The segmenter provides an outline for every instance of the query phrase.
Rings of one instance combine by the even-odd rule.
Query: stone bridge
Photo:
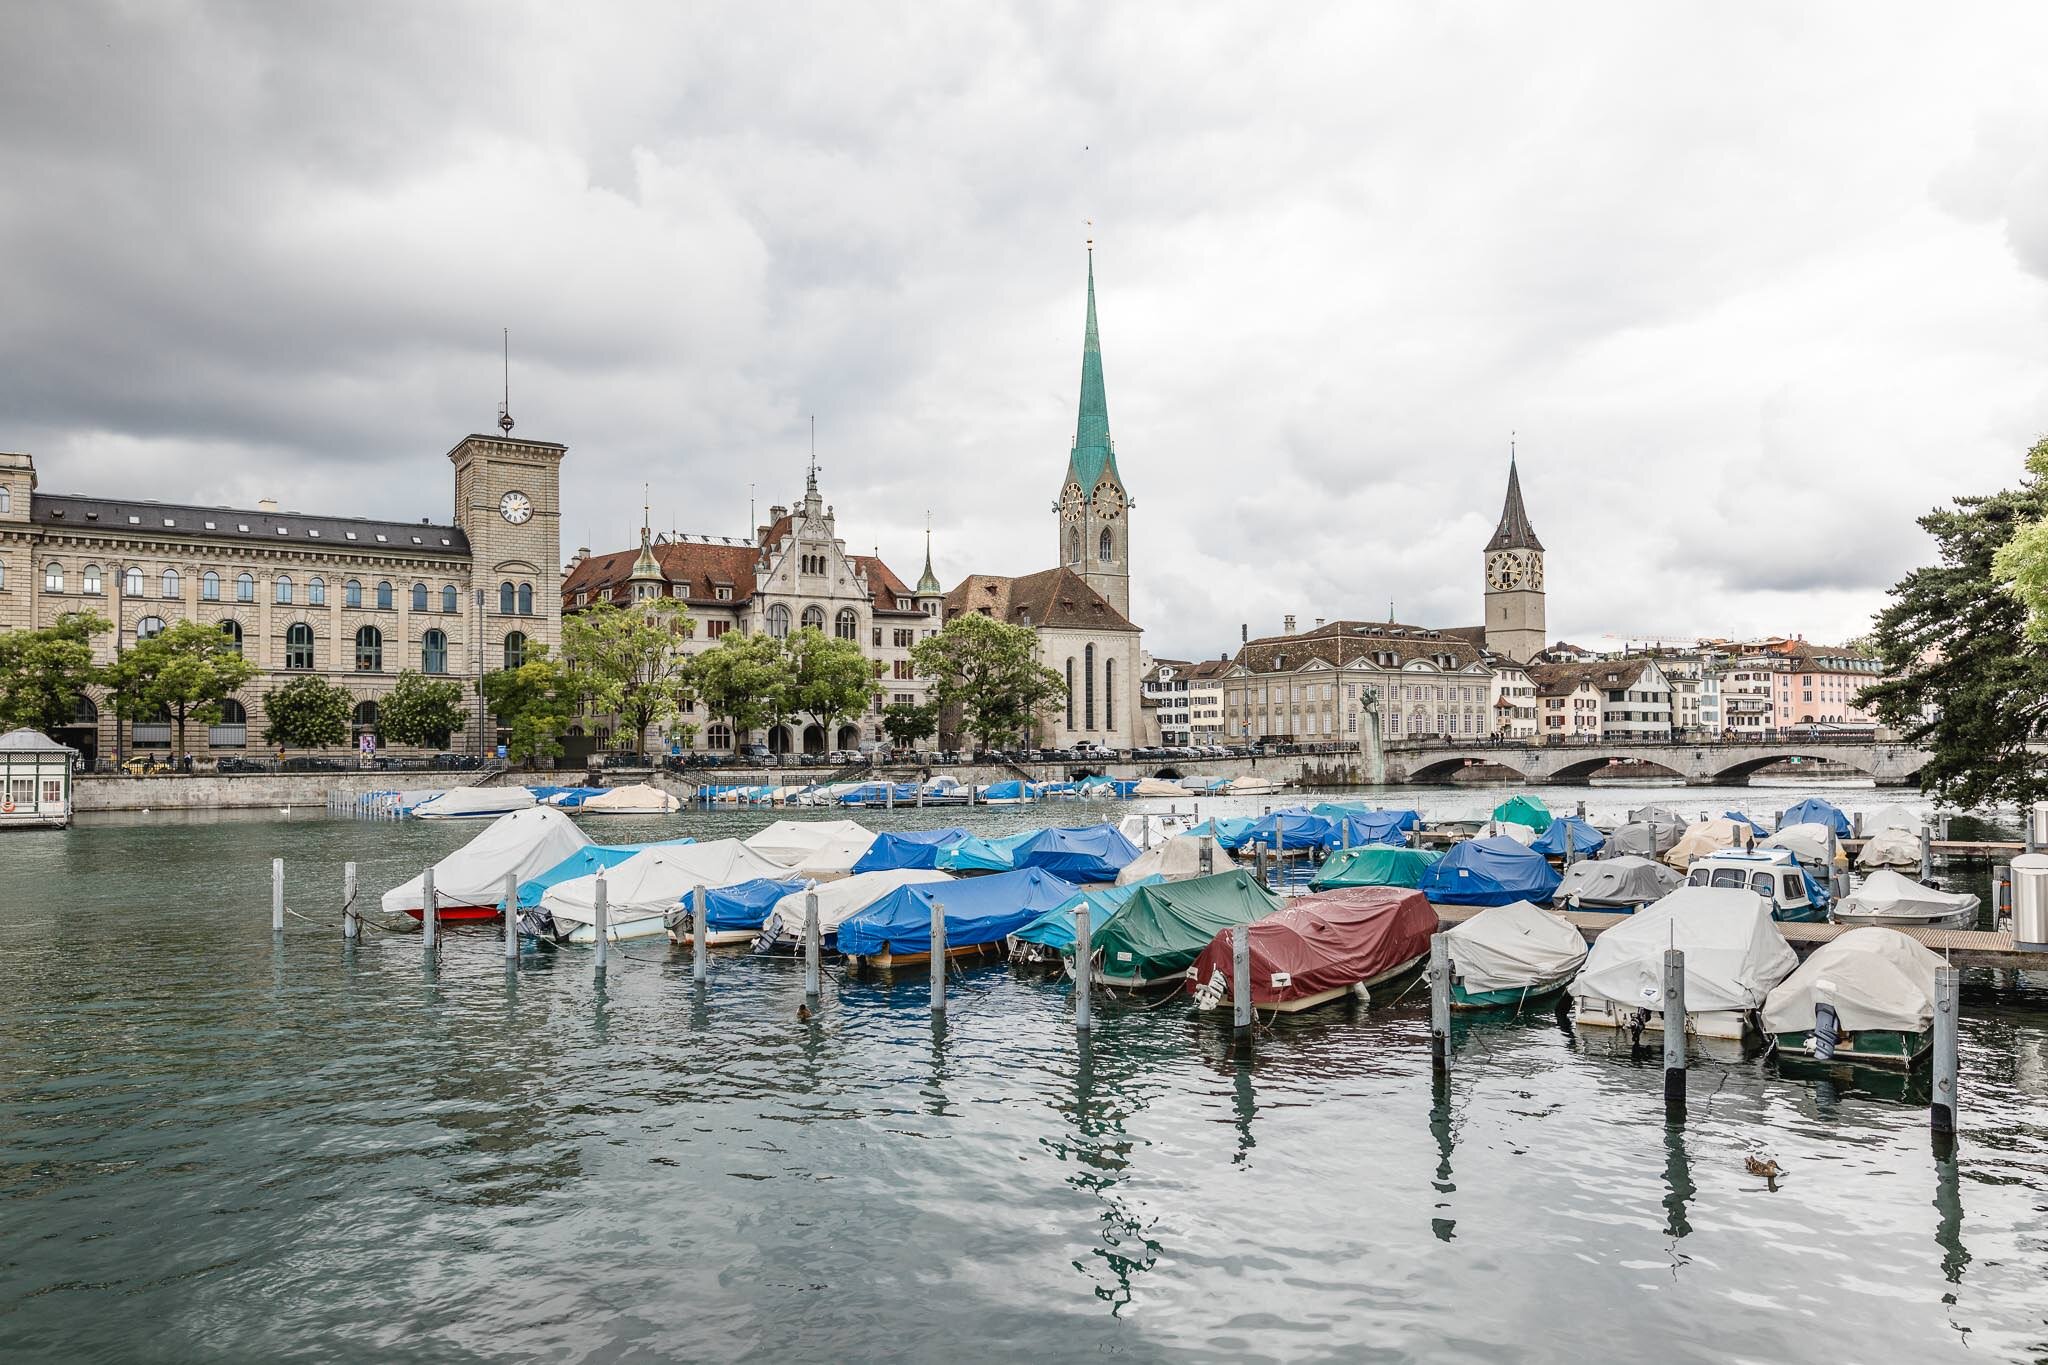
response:
[[[1451,782],[1462,769],[1479,763],[1510,769],[1530,784],[1582,784],[1612,763],[1625,763],[1646,777],[1669,777],[1690,786],[1740,785],[1761,768],[1793,758],[1842,765],[1885,786],[1910,785],[1932,755],[1910,745],[1889,742],[1783,739],[1768,741],[1649,742],[1623,741],[1542,744],[1530,742],[1482,741],[1460,744],[1437,740],[1397,741],[1386,744],[1387,781],[1427,784]]]

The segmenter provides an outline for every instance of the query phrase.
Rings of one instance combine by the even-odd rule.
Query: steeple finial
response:
[[[816,456],[816,422],[815,413],[810,416],[810,458],[807,474],[806,495],[814,495],[818,493],[817,477],[818,471]]]

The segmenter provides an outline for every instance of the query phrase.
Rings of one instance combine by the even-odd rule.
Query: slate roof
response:
[[[1071,569],[1061,567],[1021,577],[972,574],[945,596],[944,617],[949,621],[968,612],[979,612],[1008,623],[1045,627],[1137,632],[1137,628]]]
[[[1513,548],[1543,549],[1532,528],[1524,504],[1516,465],[1511,457],[1510,473],[1504,507],[1498,526],[1486,548],[1489,551]]]
[[[31,500],[30,523],[52,530],[100,532],[117,535],[192,538],[249,542],[277,546],[378,550],[390,552],[466,557],[471,553],[465,534],[454,526],[333,517],[124,499],[36,493]]]
[[[1440,655],[1450,655],[1457,670],[1481,660],[1481,649],[1460,633],[1392,622],[1366,622],[1339,620],[1302,633],[1259,638],[1241,646],[1235,661],[1253,672],[1291,671],[1314,659],[1342,667],[1351,663],[1371,663],[1373,655],[1392,653],[1398,666],[1419,659],[1431,660]],[[1284,656],[1284,667],[1274,661]]]
[[[1583,683],[1598,691],[1623,690],[1634,687],[1653,660],[1637,658],[1578,663],[1532,664],[1527,670],[1540,695],[1549,696],[1567,695]]]

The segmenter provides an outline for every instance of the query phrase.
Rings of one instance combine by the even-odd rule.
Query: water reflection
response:
[[[1441,1242],[1454,1241],[1456,1219],[1448,1215],[1451,1205],[1448,1196],[1456,1191],[1452,1165],[1454,1141],[1450,1077],[1436,1074],[1433,1078],[1429,1127],[1438,1151],[1433,1187],[1438,1197],[1433,1205],[1437,1212],[1431,1221],[1433,1235]]]
[[[1256,1111],[1256,1097],[1252,1081],[1252,1062],[1248,1043],[1233,1049],[1236,1054],[1233,1079],[1234,1126],[1237,1134],[1237,1144],[1232,1164],[1241,1166],[1245,1164],[1251,1151],[1256,1145],[1253,1128]]]
[[[1078,1043],[1072,1074],[1071,1104],[1062,1101],[1055,1106],[1067,1111],[1072,1136],[1070,1140],[1042,1139],[1042,1144],[1056,1157],[1073,1165],[1065,1183],[1099,1201],[1097,1244],[1082,1258],[1071,1260],[1072,1267],[1093,1282],[1094,1297],[1110,1305],[1113,1317],[1133,1300],[1134,1279],[1156,1266],[1162,1247],[1149,1233],[1153,1221],[1142,1213],[1136,1201],[1118,1187],[1130,1166],[1135,1143],[1126,1126],[1145,1105],[1142,1084],[1158,1077],[1156,1049],[1139,1043],[1127,1020],[1125,1028],[1099,1026]]]
[[[1959,1184],[1959,1170],[1953,1135],[1937,1135],[1935,1161],[1936,1187],[1934,1205],[1938,1213],[1935,1238],[1943,1253],[1941,1265],[1945,1279],[1952,1284],[1961,1284],[1964,1269],[1972,1259],[1961,1238],[1963,1213]]]
[[[1662,1202],[1666,1212],[1665,1234],[1674,1239],[1682,1239],[1692,1231],[1687,1212],[1690,1202],[1697,1193],[1691,1174],[1683,1124],[1674,1122],[1664,1125],[1664,1140],[1666,1155],[1664,1170],[1665,1196]]]

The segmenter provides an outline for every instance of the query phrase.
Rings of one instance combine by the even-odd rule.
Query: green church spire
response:
[[[1088,252],[1087,305],[1079,407],[1076,435],[1070,458],[1069,476],[1085,494],[1090,493],[1106,473],[1120,484],[1108,422],[1093,278],[1092,243]]]

